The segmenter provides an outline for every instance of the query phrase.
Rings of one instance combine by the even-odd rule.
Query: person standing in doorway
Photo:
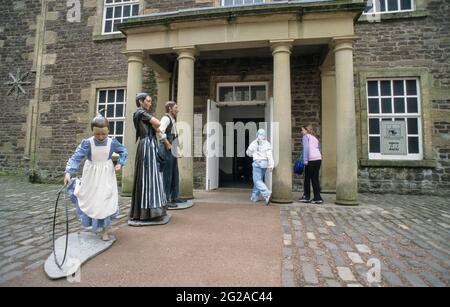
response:
[[[305,203],[309,203],[320,204],[324,202],[320,194],[320,190],[319,173],[321,165],[322,156],[320,150],[320,145],[319,141],[315,135],[314,131],[311,125],[306,125],[301,128],[303,151],[303,158],[305,167],[304,184],[304,193],[302,197],[298,201]],[[311,202],[310,195],[310,186],[312,182],[314,197]]]
[[[160,134],[159,132],[160,142],[160,152],[164,153],[164,166],[162,167],[164,187],[169,209],[177,208],[177,203],[185,203],[186,200],[179,199],[179,181],[178,158],[178,133],[176,120],[178,112],[179,112],[177,103],[173,101],[168,101],[165,105],[166,114],[161,119]]]
[[[260,194],[264,197],[266,205],[270,204],[271,191],[268,189],[263,180],[267,170],[270,172],[274,169],[274,160],[273,160],[271,144],[266,140],[266,133],[264,129],[258,129],[256,137],[258,138],[252,142],[249,146],[246,152],[248,156],[253,158],[252,168],[253,166],[253,184],[254,184],[251,197],[251,201],[257,202]]]

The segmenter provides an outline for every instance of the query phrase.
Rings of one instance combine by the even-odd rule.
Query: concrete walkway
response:
[[[31,184],[18,178],[0,176],[0,271],[0,285],[74,286],[83,285],[103,286],[107,285],[138,286],[148,285],[163,286],[422,286],[450,286],[450,198],[423,195],[359,194],[359,207],[344,207],[333,204],[334,194],[324,194],[325,204],[319,205],[294,203],[290,204],[264,206],[262,202],[255,204],[249,202],[249,190],[225,189],[211,192],[195,191],[196,205],[188,210],[172,211],[173,219],[168,225],[149,228],[131,228],[126,225],[130,198],[120,198],[121,215],[113,224],[118,240],[111,249],[93,259],[82,267],[80,283],[48,280],[43,271],[43,263],[51,251],[51,225],[55,195],[60,186]],[[73,208],[70,213],[70,232],[81,230]],[[57,231],[57,237],[64,233],[61,216]]]

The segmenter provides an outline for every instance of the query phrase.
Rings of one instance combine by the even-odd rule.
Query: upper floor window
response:
[[[114,137],[121,143],[123,143],[126,108],[126,88],[115,88],[113,89],[106,89],[98,90],[97,95],[97,111],[107,118],[109,122],[109,136]]]
[[[223,5],[221,6],[233,6],[249,4],[253,4],[264,3],[268,2],[268,0],[222,0],[221,4]]]
[[[364,14],[385,13],[391,13],[408,11],[412,11],[415,9],[415,5],[414,0],[368,0],[367,5],[364,11]]]
[[[422,128],[419,79],[409,79],[390,79],[368,80],[367,85],[368,134],[369,159],[378,159],[401,160],[399,159],[420,160],[423,158],[422,149]]]
[[[120,33],[117,28],[119,24],[131,16],[135,16],[139,15],[139,0],[104,0],[103,23],[102,34],[107,34]]]

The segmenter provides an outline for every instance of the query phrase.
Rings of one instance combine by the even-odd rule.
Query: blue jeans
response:
[[[253,171],[253,184],[254,182],[252,193],[252,199],[256,201],[258,198],[260,192],[264,198],[269,197],[271,193],[268,189],[263,180],[267,169],[267,161],[261,160],[257,160],[252,163]]]

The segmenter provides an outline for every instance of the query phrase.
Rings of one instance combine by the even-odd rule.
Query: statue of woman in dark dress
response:
[[[171,216],[166,213],[167,200],[164,191],[162,175],[158,161],[158,145],[156,137],[160,124],[159,120],[150,113],[152,102],[151,97],[145,93],[139,93],[136,98],[137,109],[133,116],[133,120],[136,131],[136,140],[138,144],[136,153],[134,179],[132,199],[129,218],[129,225],[136,226],[158,224],[163,224],[168,222]]]

